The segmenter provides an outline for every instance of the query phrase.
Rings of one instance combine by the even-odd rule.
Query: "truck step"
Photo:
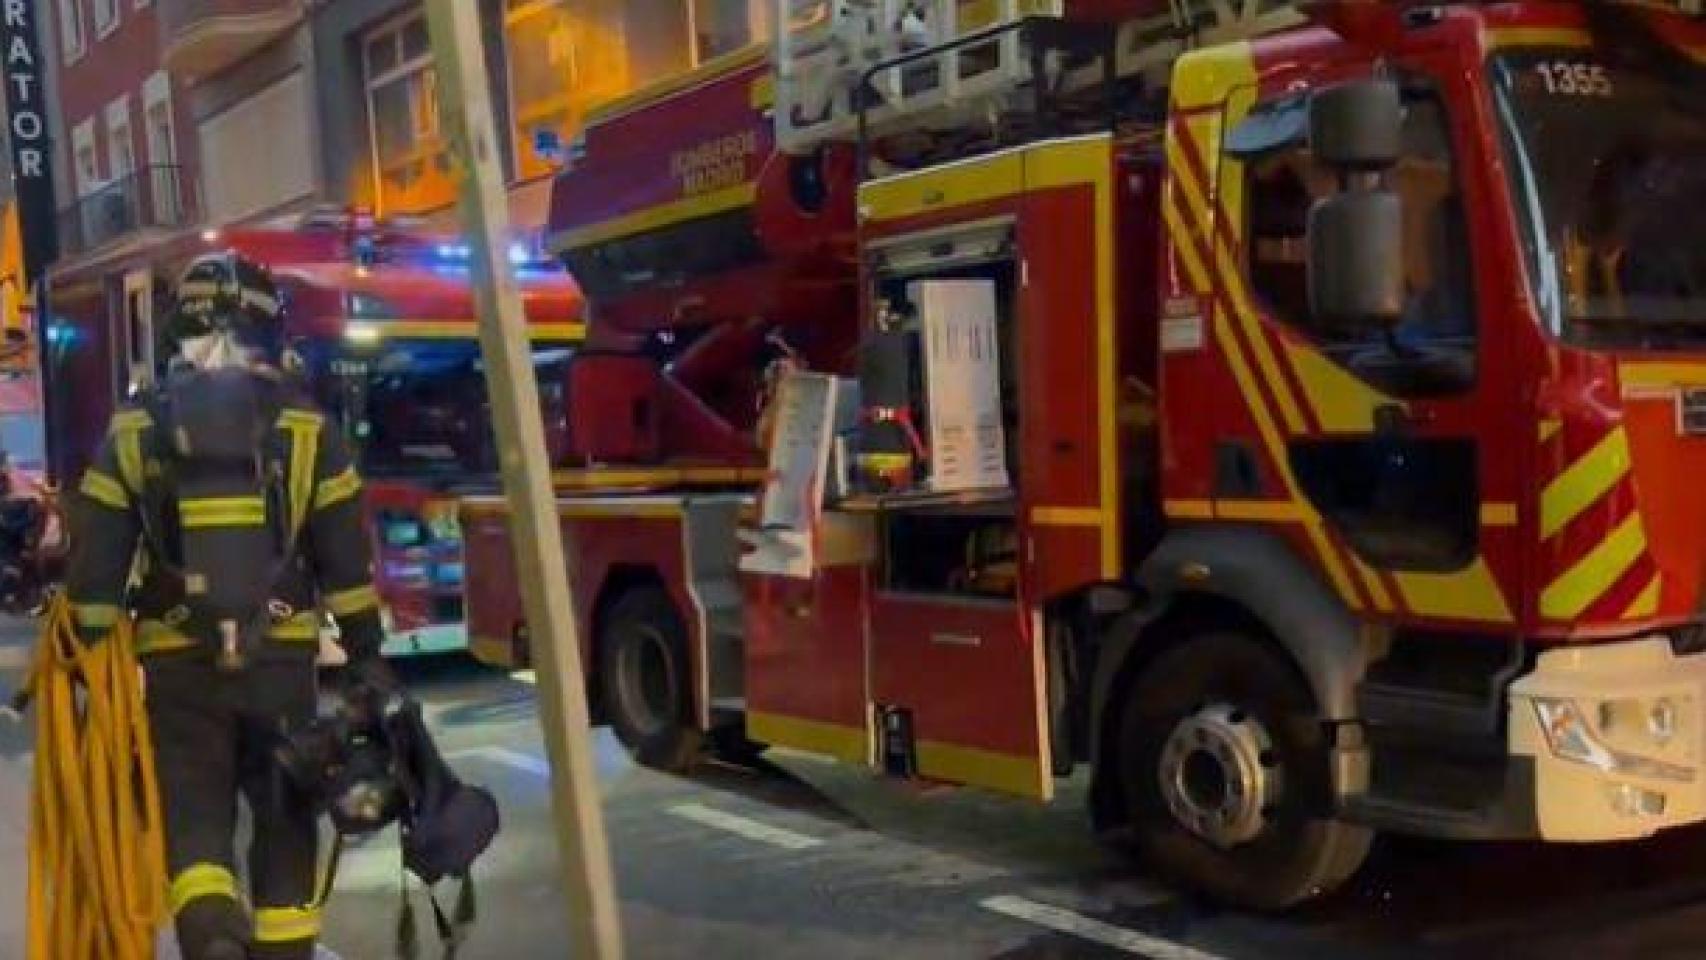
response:
[[[1501,728],[1503,718],[1496,703],[1491,703],[1485,698],[1446,690],[1365,682],[1359,690],[1358,699],[1361,714],[1370,731],[1370,736],[1378,739],[1382,732],[1401,732],[1424,735],[1429,739],[1485,738],[1495,736]]]

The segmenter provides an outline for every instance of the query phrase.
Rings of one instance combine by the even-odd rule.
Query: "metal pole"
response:
[[[551,764],[551,790],[571,933],[569,957],[616,960],[622,956],[621,931],[592,756],[583,670],[547,455],[526,319],[508,258],[508,212],[479,14],[481,4],[463,0],[427,0],[429,32],[438,74],[441,115],[449,137],[472,258],[473,290],[481,345],[500,449],[500,461],[526,614],[537,655],[542,726]]]

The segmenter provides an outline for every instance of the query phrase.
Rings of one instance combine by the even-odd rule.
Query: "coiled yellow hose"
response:
[[[154,776],[154,758],[131,626],[123,617],[107,641],[88,647],[79,642],[66,598],[56,597],[44,619],[26,689],[35,712],[35,757],[28,857],[28,960],[152,960],[157,932],[166,918],[166,875],[160,798]]]

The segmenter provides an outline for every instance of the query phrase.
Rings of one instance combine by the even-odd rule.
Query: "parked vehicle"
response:
[[[890,774],[1051,798],[1057,778],[1088,764],[1094,823],[1125,834],[1159,873],[1233,904],[1278,909],[1332,890],[1358,869],[1375,830],[1482,839],[1617,841],[1706,820],[1705,508],[1692,485],[1706,459],[1706,220],[1675,215],[1706,202],[1701,21],[1652,3],[1153,3],[1146,0],[900,4],[779,3],[777,43],[619,102],[588,126],[577,162],[555,184],[554,241],[595,304],[588,341],[608,348],[569,365],[568,448],[651,481],[643,494],[599,485],[559,501],[595,707],[643,762],[676,769],[713,750],[770,743],[828,755]],[[501,501],[465,501],[469,618],[480,650],[526,650]],[[784,380],[767,448],[753,435],[751,411],[772,330],[790,341],[811,372]],[[713,492],[689,483],[713,462],[729,472]],[[641,334],[679,345],[661,365]],[[683,367],[717,393],[684,392]]]
[[[121,395],[153,375],[156,367],[154,321],[183,262],[207,249],[236,249],[269,267],[287,300],[287,335],[298,370],[329,414],[339,419],[365,479],[365,501],[375,532],[376,577],[387,620],[386,654],[405,655],[466,649],[460,586],[460,540],[453,518],[460,493],[496,489],[497,478],[480,375],[466,245],[406,221],[378,221],[358,210],[324,209],[249,228],[212,230],[76,270],[51,273],[45,329],[51,476],[79,477]],[[578,343],[583,333],[580,290],[560,266],[517,250],[512,257],[541,357],[560,357]]]

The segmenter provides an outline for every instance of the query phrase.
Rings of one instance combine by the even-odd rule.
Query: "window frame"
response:
[[[126,92],[107,104],[103,112],[103,121],[107,139],[107,159],[110,181],[116,181],[126,176],[138,176],[143,164],[138,163],[133,112],[130,108],[130,95]],[[128,169],[120,169],[120,149],[128,146]]]
[[[69,66],[78,62],[87,54],[88,40],[80,0],[57,0],[56,6],[59,19],[59,28],[61,53],[64,64]]]
[[[118,30],[122,22],[122,5],[121,0],[91,0],[91,20],[94,27],[97,41],[103,40],[110,36]],[[110,16],[103,24],[101,14],[104,8],[110,12]]]
[[[504,62],[505,94],[509,111],[510,136],[515,143],[517,153],[509,175],[513,184],[528,183],[555,175],[555,170],[548,167],[544,172],[532,172],[523,169],[535,166],[523,159],[519,152],[524,149],[531,150],[532,139],[524,136],[523,124],[573,107],[576,100],[575,88],[579,81],[579,53],[571,43],[564,73],[565,81],[556,94],[549,98],[524,104],[518,100],[516,76],[516,60],[512,43],[512,32],[518,24],[570,6],[567,0],[508,0],[504,12],[502,46]]]
[[[1437,108],[1437,128],[1448,167],[1451,189],[1446,196],[1455,197],[1456,214],[1465,226],[1456,266],[1461,273],[1461,295],[1468,315],[1471,364],[1470,376],[1461,384],[1443,394],[1417,393],[1407,399],[1469,395],[1477,389],[1481,376],[1483,335],[1472,231],[1467,229],[1468,216],[1462,155],[1439,78],[1413,68],[1400,68],[1405,107],[1415,100],[1430,100]],[[1304,151],[1308,164],[1316,170],[1323,169],[1308,152],[1306,121],[1301,133],[1256,156],[1236,158],[1242,165],[1242,207],[1239,218],[1239,254],[1243,277],[1252,305],[1262,314],[1316,348],[1337,365],[1339,352],[1377,343],[1381,338],[1375,334],[1359,340],[1329,338],[1316,330],[1308,317],[1294,317],[1281,310],[1267,293],[1258,287],[1254,268],[1256,243],[1253,216],[1256,206],[1257,166],[1286,152]],[[1298,99],[1295,88],[1280,93],[1257,97],[1237,122],[1224,127],[1221,150],[1226,151],[1226,141],[1244,122],[1263,109],[1287,109],[1287,103]],[[1461,338],[1436,337],[1420,344],[1451,343]],[[1403,194],[1391,181],[1388,173],[1387,189]],[[1406,297],[1407,308],[1420,293]],[[1298,240],[1307,248],[1307,232]],[[1376,385],[1390,393],[1390,386]]]
[[[375,95],[381,89],[399,82],[408,83],[413,78],[430,72],[436,85],[437,67],[430,47],[410,58],[404,59],[403,38],[408,29],[416,23],[425,24],[425,11],[417,9],[399,15],[362,34],[360,38],[363,91],[368,123],[368,150],[376,213],[384,215],[387,206],[384,185],[385,165],[382,160]],[[374,70],[373,50],[381,40],[394,44],[398,60],[377,75]],[[430,136],[440,140],[439,150],[430,151],[435,154],[444,148],[444,136],[437,113],[437,96],[433,93],[432,129],[424,133],[418,129],[410,131],[417,141]],[[411,124],[419,118],[411,117]]]
[[[76,196],[81,199],[91,196],[103,186],[100,170],[100,153],[95,134],[95,117],[90,115],[72,127],[72,172]],[[86,172],[81,162],[85,149],[91,162]]]

